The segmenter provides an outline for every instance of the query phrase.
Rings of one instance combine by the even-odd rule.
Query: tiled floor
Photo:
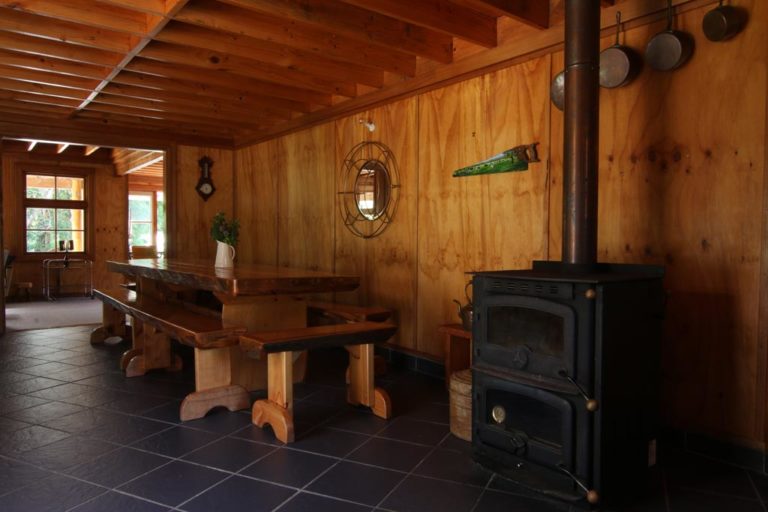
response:
[[[534,512],[567,511],[569,507],[533,496],[471,462],[468,444],[451,436],[448,427],[448,399],[442,382],[418,374],[392,371],[381,382],[393,398],[395,417],[388,422],[346,405],[343,384],[344,359],[331,352],[313,354],[307,383],[297,387],[295,407],[297,442],[285,447],[269,432],[252,426],[248,412],[217,411],[201,420],[178,424],[178,402],[192,389],[189,371],[173,374],[161,372],[127,380],[117,369],[117,360],[125,345],[93,348],[87,343],[89,328],[78,327],[13,333],[0,338],[0,511],[201,511],[351,512],[376,510],[415,511]],[[625,509],[650,512],[766,511],[768,478],[703,458],[666,451],[650,485],[650,497]]]

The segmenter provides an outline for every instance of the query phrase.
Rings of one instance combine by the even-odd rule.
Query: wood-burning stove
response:
[[[535,262],[531,270],[480,272],[473,277],[474,303],[473,334],[473,451],[478,461],[531,488],[572,502],[609,501],[619,496],[628,496],[644,486],[650,451],[656,436],[659,387],[659,358],[664,297],[661,267],[636,265],[600,264],[582,267],[556,262]]]

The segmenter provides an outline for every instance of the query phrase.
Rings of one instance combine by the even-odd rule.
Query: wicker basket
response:
[[[453,372],[450,379],[450,430],[452,434],[466,441],[471,441],[472,407],[471,393],[472,391],[472,377],[470,369]]]

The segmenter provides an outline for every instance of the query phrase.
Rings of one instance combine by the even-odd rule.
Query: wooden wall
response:
[[[239,260],[359,273],[365,278],[359,291],[337,297],[341,301],[378,304],[398,309],[400,328],[396,344],[440,359],[444,353],[436,326],[457,320],[451,298],[463,299],[465,272],[482,269],[528,268],[532,259],[560,258],[561,217],[562,115],[548,102],[549,79],[563,67],[562,53],[556,53],[234,152],[234,211],[243,224]],[[757,0],[739,1],[751,12],[747,30],[729,42],[711,43],[702,36],[701,20],[710,3],[679,15],[676,26],[694,35],[697,48],[691,61],[677,72],[659,73],[646,68],[634,83],[622,89],[601,91],[599,258],[603,261],[665,264],[669,297],[664,345],[664,415],[668,425],[764,448],[768,315],[759,298],[768,296],[765,231],[766,122],[768,5]],[[390,146],[398,161],[402,188],[395,222],[378,238],[366,241],[352,236],[340,222],[335,193],[343,157],[353,145],[369,137],[358,120],[372,119],[378,127],[371,137]],[[526,172],[458,179],[449,177],[452,171],[513,146],[538,141],[543,162]],[[177,240],[198,249],[211,245],[205,227],[214,210],[231,207],[221,188],[213,199],[222,206],[203,205],[193,190],[197,172],[187,175],[184,193],[195,199],[181,202],[179,215],[189,217]],[[652,35],[665,27],[661,22],[629,29],[625,42],[641,51]],[[206,150],[181,148],[178,159],[184,176]],[[604,38],[604,47],[613,44],[613,36]],[[214,180],[224,181],[214,167]]]
[[[94,287],[114,286],[122,282],[122,277],[106,270],[105,262],[110,259],[125,259],[127,255],[127,179],[114,176],[114,169],[107,158],[74,157],[66,155],[44,154],[8,149],[7,144],[2,151],[3,229],[3,245],[16,256],[12,282],[28,281],[33,283],[33,294],[42,295],[43,275],[40,260],[25,259],[17,235],[24,223],[23,210],[20,204],[23,186],[21,172],[25,163],[55,167],[94,168],[94,196],[90,200],[90,213],[93,217],[93,279]],[[83,276],[73,273],[62,273],[62,283],[81,282]],[[15,294],[15,287],[11,286],[11,294]]]

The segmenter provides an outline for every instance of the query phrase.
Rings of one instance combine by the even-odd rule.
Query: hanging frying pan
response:
[[[565,71],[563,70],[556,75],[551,82],[550,93],[550,99],[557,108],[562,111],[564,110],[564,100],[565,78]]]
[[[739,33],[746,23],[746,11],[733,6],[723,5],[723,0],[720,0],[718,7],[708,12],[704,17],[702,25],[703,31],[706,37],[711,41],[717,42],[727,40]]]
[[[613,88],[620,87],[627,84],[637,76],[641,68],[642,64],[640,56],[631,48],[620,44],[621,16],[621,12],[617,10],[616,17],[616,41],[614,45],[604,50],[600,54],[600,64],[599,77],[600,85],[605,88]]]
[[[652,68],[659,71],[669,71],[674,70],[684,65],[693,53],[694,45],[693,38],[687,33],[673,29],[673,17],[672,0],[668,0],[667,19],[667,29],[657,34],[651,39],[647,45],[645,55],[647,61]]]

